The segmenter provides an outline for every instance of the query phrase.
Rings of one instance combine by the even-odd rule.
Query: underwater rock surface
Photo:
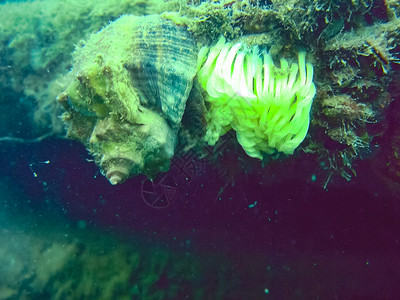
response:
[[[158,172],[168,170],[177,142],[177,134],[196,71],[197,54],[195,42],[191,35],[186,29],[156,15],[140,17],[129,15],[122,17],[91,37],[87,42],[76,50],[70,84],[64,93],[59,96],[59,101],[67,111],[62,116],[67,125],[68,136],[82,142],[94,157],[95,161],[112,184],[118,184],[135,175],[144,174],[153,178]]]
[[[124,14],[146,15],[160,13],[162,18],[170,20],[182,30],[188,30],[194,37],[198,46],[212,46],[222,35],[231,43],[243,42],[252,47],[257,46],[268,51],[275,61],[285,56],[290,62],[299,50],[307,51],[310,61],[314,66],[316,93],[310,115],[310,127],[303,143],[296,151],[301,157],[314,156],[312,160],[317,161],[323,175],[319,177],[319,182],[325,189],[333,177],[342,177],[348,182],[357,176],[357,162],[375,157],[376,152],[391,153],[389,160],[397,163],[397,143],[382,151],[393,134],[388,116],[399,94],[394,91],[398,81],[400,44],[399,7],[398,1],[385,1],[369,3],[362,1],[317,1],[305,2],[300,0],[286,1],[212,1],[154,0],[145,2],[137,0],[116,4],[115,0],[100,4],[90,1],[83,5],[77,0],[58,1],[8,2],[0,7],[0,34],[0,85],[3,92],[0,96],[0,103],[4,111],[10,112],[2,119],[0,142],[36,142],[52,135],[62,136],[65,129],[59,117],[61,108],[55,99],[77,75],[64,76],[71,68],[71,52],[80,39],[96,32],[103,26]],[[202,137],[207,106],[191,89],[194,97],[189,96],[179,136],[180,146],[185,150],[204,147]],[[89,140],[99,117],[88,118],[90,114],[84,105],[75,103],[71,109],[73,90],[66,108],[76,111],[74,124],[82,123],[81,127],[69,125],[69,135],[84,143],[91,153],[99,149],[104,152],[104,145],[89,147]],[[76,72],[85,68],[89,75],[89,64],[83,68],[80,64],[91,55],[93,65],[98,64],[96,55],[100,53],[106,65],[121,52],[116,45],[118,37],[109,37],[114,41],[108,50],[105,42],[98,39],[98,45],[87,42],[84,49],[76,50],[74,68]],[[134,89],[140,101],[148,97],[143,103],[164,120],[168,120],[168,125],[174,124],[166,106],[162,107],[162,102],[153,99],[158,95]],[[135,66],[126,59],[120,65],[133,76],[146,79],[145,71],[132,75]],[[120,177],[130,171],[118,166]],[[122,35],[121,42],[130,43],[128,35]],[[107,128],[121,124],[117,118]],[[104,133],[104,125],[110,122],[104,122],[97,130]],[[96,35],[105,36],[106,29]],[[111,82],[117,79],[106,74]],[[192,110],[197,110],[197,118],[193,116]],[[382,173],[392,172],[383,167]],[[102,165],[103,174],[108,169]],[[93,52],[89,55],[89,43]],[[192,131],[185,129],[187,123]],[[397,183],[400,177],[395,175]]]

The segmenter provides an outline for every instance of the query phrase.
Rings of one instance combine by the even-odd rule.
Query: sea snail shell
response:
[[[196,70],[197,51],[195,41],[187,29],[164,19],[157,15],[140,17],[128,15],[120,18],[89,38],[87,42],[75,51],[73,68],[70,74],[71,81],[65,92],[59,96],[59,100],[67,111],[63,116],[70,137],[77,139],[83,143],[94,157],[97,164],[113,185],[124,181],[131,176],[142,174],[153,177],[159,172],[168,170],[177,142],[177,134]]]

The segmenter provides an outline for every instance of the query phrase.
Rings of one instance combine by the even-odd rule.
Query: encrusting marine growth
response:
[[[280,59],[280,67],[275,66],[270,55],[266,53],[260,56],[258,46],[250,48],[246,45],[241,43],[233,44],[228,42],[222,37],[214,47],[201,49],[198,58],[198,79],[207,93],[206,99],[210,105],[206,115],[207,129],[205,139],[210,145],[214,145],[220,137],[232,128],[236,131],[238,141],[249,156],[262,159],[264,154],[271,154],[277,151],[287,154],[292,154],[306,136],[309,125],[309,113],[316,90],[312,81],[313,77],[313,64],[305,62],[306,52],[298,52],[298,63],[289,64],[286,59]]]

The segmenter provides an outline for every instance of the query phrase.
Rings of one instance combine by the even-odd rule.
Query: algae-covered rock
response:
[[[336,1],[282,0],[257,1],[253,0],[233,1],[195,0],[107,1],[103,3],[91,0],[84,3],[74,0],[39,0],[31,2],[6,3],[0,7],[0,88],[4,91],[0,95],[0,107],[9,112],[0,122],[2,140],[20,140],[62,132],[55,95],[65,92],[61,99],[69,112],[63,116],[69,127],[69,136],[82,140],[106,174],[111,167],[115,183],[129,176],[140,173],[151,175],[166,169],[176,141],[176,135],[185,105],[186,88],[181,89],[176,103],[162,96],[170,94],[171,90],[154,88],[151,65],[141,64],[142,49],[127,51],[132,44],[128,26],[121,37],[110,35],[115,23],[89,39],[82,49],[76,51],[73,71],[68,78],[64,76],[71,67],[71,53],[81,38],[86,37],[123,14],[144,15],[157,12],[177,28],[189,31],[199,46],[213,46],[222,35],[231,43],[240,42],[266,50],[276,62],[283,56],[293,61],[297,53],[306,50],[308,59],[314,66],[314,82],[317,90],[310,116],[310,128],[299,152],[314,153],[328,173],[354,173],[352,160],[364,158],[377,149],[374,145],[374,138],[380,136],[386,125],[387,108],[395,97],[388,90],[388,85],[398,77],[400,48],[399,1],[340,0]],[[196,95],[181,122],[192,126],[191,131],[179,130],[181,141],[185,140],[183,149],[199,144],[206,108]],[[159,136],[147,141],[144,134],[134,128],[138,124],[136,111],[145,116],[146,131],[159,132]],[[114,99],[128,98],[124,95],[136,94],[140,105],[129,107]],[[145,54],[147,59],[155,61],[150,53],[158,53],[159,46],[152,45]],[[180,82],[166,75],[164,85],[169,88]],[[146,150],[151,143],[153,149],[164,149],[150,154]],[[128,161],[135,161],[135,167],[126,167]],[[193,119],[191,109],[195,108],[198,116]],[[131,29],[132,34],[140,34],[140,30]],[[121,87],[128,85],[133,88],[129,91]],[[124,39],[123,47],[116,46]],[[82,98],[91,99],[88,105]],[[118,77],[122,72],[130,75]],[[136,143],[140,135],[143,142]],[[134,132],[135,139],[127,132]],[[32,133],[38,126],[41,130]],[[119,61],[121,54],[126,56]],[[157,121],[148,121],[158,117]]]
[[[186,29],[156,15],[139,17],[129,15],[121,18],[94,35],[76,51],[74,65],[69,86],[59,99],[67,111],[63,116],[63,120],[67,123],[69,136],[79,140],[86,146],[103,172],[112,184],[117,184],[134,175],[144,174],[153,178],[159,171],[167,171],[177,142],[177,134],[196,71],[197,52],[193,38]]]

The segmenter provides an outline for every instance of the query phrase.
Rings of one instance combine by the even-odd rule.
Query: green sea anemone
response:
[[[207,93],[206,99],[209,103],[209,108],[206,115],[207,127],[205,139],[210,145],[214,145],[220,137],[232,128],[236,131],[238,141],[249,156],[262,159],[264,154],[271,154],[277,151],[287,154],[292,154],[306,136],[309,125],[309,113],[316,90],[312,81],[313,75],[313,65],[305,62],[306,52],[298,52],[298,63],[289,64],[286,59],[280,59],[280,67],[275,66],[271,57],[268,53],[261,54],[257,46],[250,48],[246,45],[241,43],[233,44],[228,42],[222,37],[214,47],[201,49],[198,59],[199,70],[198,75],[199,81]]]

